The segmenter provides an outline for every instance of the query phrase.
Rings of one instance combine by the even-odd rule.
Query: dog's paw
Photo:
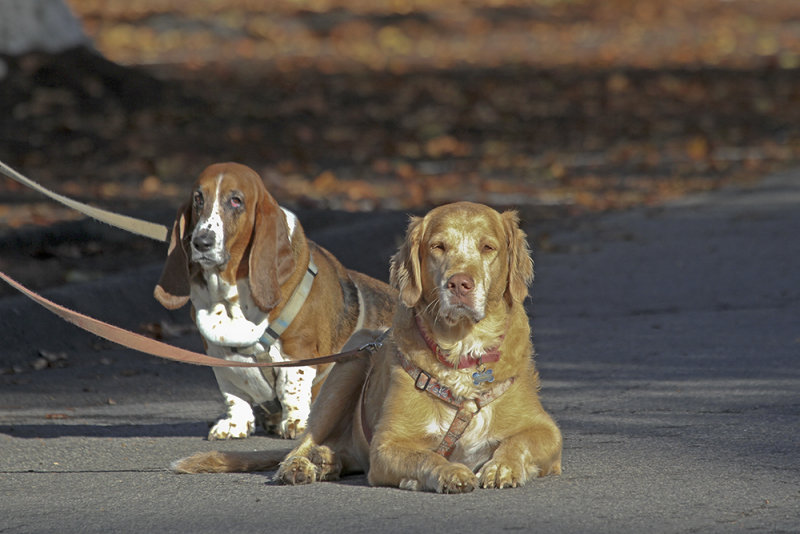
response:
[[[416,479],[402,478],[398,486],[401,489],[413,491],[418,491],[422,489],[420,482]]]
[[[306,428],[306,421],[299,419],[287,419],[281,421],[278,427],[277,432],[280,437],[286,439],[294,439],[303,433]]]
[[[521,467],[515,468],[509,465],[492,460],[484,465],[479,471],[478,476],[480,482],[480,486],[484,488],[495,488],[499,489],[512,487],[513,488],[523,485],[529,477],[523,472]],[[530,476],[535,477],[537,473],[531,473]]]
[[[478,485],[478,480],[475,474],[468,468],[464,465],[459,463],[449,463],[437,470],[437,485],[435,489],[439,493],[445,493],[449,494],[456,493],[467,493],[473,491]]]
[[[313,483],[317,481],[317,466],[310,460],[303,456],[292,456],[284,460],[281,464],[275,476],[275,480],[288,485],[297,485]]]
[[[225,418],[221,419],[211,427],[208,436],[209,440],[239,439],[246,438],[254,433],[255,429],[255,417],[242,420],[238,420],[230,418]]]

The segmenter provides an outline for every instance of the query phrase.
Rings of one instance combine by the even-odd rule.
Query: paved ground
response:
[[[364,532],[537,530],[543,532],[795,532],[800,530],[800,244],[800,170],[773,177],[751,190],[724,191],[691,198],[665,208],[554,222],[527,230],[543,245],[536,251],[536,279],[531,307],[545,405],[559,421],[565,436],[564,475],[539,480],[522,489],[445,496],[367,487],[363,475],[305,487],[284,487],[272,483],[268,474],[177,476],[165,471],[170,459],[221,445],[205,441],[206,421],[218,414],[219,398],[210,370],[163,362],[103,344],[16,297],[0,299],[0,369],[17,365],[22,372],[0,376],[0,531],[5,532]],[[70,285],[46,292],[54,300],[128,326],[156,320],[186,322],[186,311],[165,313],[148,296],[160,268],[155,265],[90,283]],[[390,214],[376,221],[340,219],[326,231],[318,223],[312,235],[354,266],[385,277],[385,262],[404,226],[403,214]],[[287,448],[288,444],[264,435],[249,440],[221,444],[228,449]],[[30,366],[39,349],[64,353],[65,361],[35,372]],[[353,246],[369,234],[383,236],[367,254]],[[197,349],[194,336],[171,340]]]

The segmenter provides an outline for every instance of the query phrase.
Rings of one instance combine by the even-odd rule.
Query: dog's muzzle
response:
[[[465,273],[457,273],[448,278],[442,291],[443,295],[442,302],[442,314],[447,321],[454,323],[464,318],[468,318],[474,322],[480,321],[485,315],[482,304],[480,305],[479,291],[476,287],[476,283],[473,277]]]
[[[205,267],[218,266],[227,262],[228,256],[227,251],[220,252],[217,242],[217,238],[216,234],[213,230],[205,229],[198,229],[192,236],[191,243],[192,261],[196,262]]]

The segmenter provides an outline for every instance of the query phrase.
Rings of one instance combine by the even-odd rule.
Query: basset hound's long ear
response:
[[[254,302],[261,310],[266,312],[277,306],[281,298],[280,286],[289,278],[296,268],[296,263],[289,238],[287,221],[283,212],[271,196],[265,193],[259,199],[256,209],[249,261],[249,285]]]
[[[521,302],[528,296],[528,289],[534,278],[533,263],[525,232],[519,227],[519,218],[516,211],[507,211],[501,214],[508,244],[508,279],[505,297],[509,304],[514,301]]]
[[[176,309],[181,307],[189,300],[190,288],[189,259],[187,253],[188,243],[192,230],[189,226],[191,219],[191,213],[192,207],[191,202],[186,202],[179,210],[172,229],[167,257],[161,276],[154,290],[154,297],[165,307],[169,309]]]
[[[399,291],[401,301],[409,308],[414,307],[420,300],[422,292],[420,245],[424,231],[425,219],[420,217],[411,217],[404,241],[396,254],[390,259],[390,284]]]

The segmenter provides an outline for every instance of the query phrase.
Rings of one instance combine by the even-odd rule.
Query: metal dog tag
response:
[[[493,371],[482,366],[482,368],[478,369],[472,376],[474,385],[479,385],[484,382],[490,383],[494,381]]]

